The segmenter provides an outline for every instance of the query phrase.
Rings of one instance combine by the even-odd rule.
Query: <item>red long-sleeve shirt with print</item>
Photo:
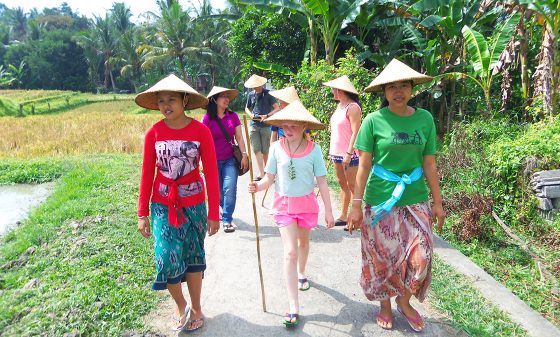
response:
[[[177,180],[194,170],[199,170],[199,163],[202,162],[208,197],[208,220],[219,220],[219,188],[217,162],[212,136],[209,129],[198,121],[193,119],[186,127],[179,129],[170,129],[163,120],[156,123],[146,132],[144,144],[142,171],[139,193],[138,208],[138,216],[149,216],[149,201],[168,204],[169,187],[163,181],[164,177],[173,180]],[[192,206],[205,201],[205,187],[203,181],[201,177],[192,182],[178,186],[178,204],[182,207]]]

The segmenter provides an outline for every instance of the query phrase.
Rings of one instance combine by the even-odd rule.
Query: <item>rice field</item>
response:
[[[93,103],[58,114],[34,115],[23,117],[0,117],[0,158],[29,158],[108,153],[141,153],[144,133],[149,127],[163,117],[157,112],[139,114],[138,106],[131,99]],[[200,119],[205,110],[199,110],[189,114],[192,118]]]

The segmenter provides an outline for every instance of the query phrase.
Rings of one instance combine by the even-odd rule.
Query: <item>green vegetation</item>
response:
[[[46,164],[15,162],[1,166],[0,173],[3,181],[20,182],[19,177],[10,178],[8,172],[24,169],[27,173],[26,181],[43,181],[48,177],[53,179],[62,176],[52,196],[38,208],[18,227],[1,239],[0,260],[2,267],[0,310],[0,330],[6,335],[59,335],[74,332],[84,335],[113,336],[121,335],[123,331],[142,328],[141,317],[153,309],[159,297],[150,288],[153,271],[153,263],[151,259],[151,243],[137,234],[134,214],[140,161],[138,156],[109,155],[66,158],[67,166],[64,170],[60,164],[50,168]]]
[[[458,273],[451,267],[446,264],[436,255],[433,264],[433,279],[431,284],[429,301],[430,305],[447,314],[453,320],[454,324],[472,336],[483,337],[492,337],[501,336],[505,337],[522,336],[527,336],[527,333],[516,324],[512,323],[508,317],[484,298],[478,292],[464,276]]]
[[[443,155],[440,159],[440,166],[443,179],[442,186],[451,215],[442,236],[533,308],[555,324],[560,324],[560,310],[557,304],[558,298],[553,289],[558,287],[558,280],[549,275],[557,275],[560,267],[560,219],[551,222],[544,219],[536,213],[536,199],[529,185],[530,173],[545,169],[557,168],[560,164],[560,141],[559,136],[560,119],[555,118],[525,127],[512,125],[505,119],[493,121],[483,120],[457,126],[446,141]],[[519,243],[509,237],[490,214],[493,209],[542,261],[537,262]]]

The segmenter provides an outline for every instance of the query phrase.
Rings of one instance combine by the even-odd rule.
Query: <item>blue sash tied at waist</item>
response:
[[[396,186],[392,193],[390,198],[384,202],[378,205],[372,207],[371,217],[372,223],[372,227],[375,227],[380,220],[385,216],[390,213],[395,204],[399,201],[407,185],[408,185],[420,179],[423,175],[423,171],[422,167],[415,168],[410,175],[404,174],[400,177],[392,172],[385,169],[382,166],[375,164],[372,169],[372,173],[383,180],[393,182],[397,182]]]

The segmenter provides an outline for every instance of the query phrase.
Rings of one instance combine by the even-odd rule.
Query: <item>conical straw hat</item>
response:
[[[342,90],[351,93],[358,95],[359,95],[358,91],[356,89],[348,77],[348,76],[344,75],[342,76],[337,78],[333,80],[326,82],[323,83],[323,85]]]
[[[293,86],[291,86],[283,89],[271,91],[268,93],[272,96],[288,104],[300,99],[297,93],[297,92]]]
[[[281,127],[284,122],[303,122],[307,123],[307,129],[319,130],[325,128],[325,126],[307,110],[299,100],[296,100],[288,105],[284,108],[270,117],[264,120],[264,122],[271,125]]]
[[[366,92],[378,92],[382,91],[381,86],[389,83],[412,80],[414,85],[430,82],[434,78],[420,73],[416,71],[397,59],[393,59],[383,70],[364,90]]]
[[[238,90],[234,89],[230,89],[218,86],[214,86],[208,94],[207,97],[209,99],[213,96],[217,95],[221,93],[226,93],[227,97],[229,98],[230,102],[234,100],[238,95],[239,94]]]
[[[260,87],[266,84],[267,83],[267,79],[264,77],[259,76],[255,74],[253,74],[244,84],[245,87],[248,88],[253,88]]]
[[[158,92],[167,91],[183,93],[187,93],[188,95],[187,104],[184,109],[188,110],[207,106],[208,99],[200,94],[186,83],[173,74],[170,74],[169,76],[161,80],[150,88],[139,94],[135,97],[136,104],[147,109],[158,110],[157,96]]]

